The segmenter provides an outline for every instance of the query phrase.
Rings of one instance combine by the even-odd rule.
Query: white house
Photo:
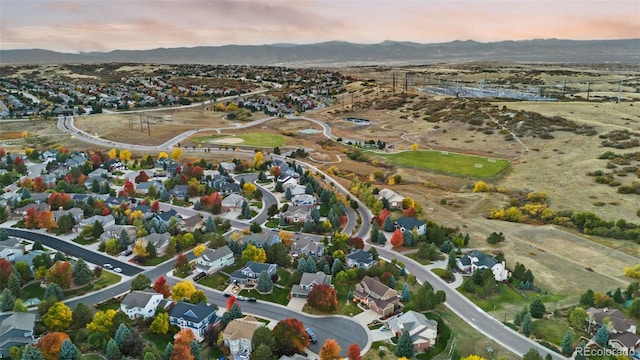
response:
[[[196,272],[199,273],[203,272],[208,274],[212,274],[214,272],[218,269],[231,265],[236,261],[231,250],[227,245],[225,245],[217,249],[206,249],[196,260]]]
[[[180,301],[172,307],[169,313],[169,321],[171,325],[175,325],[182,329],[191,329],[195,336],[197,341],[203,341],[205,333],[209,324],[214,324],[220,320],[216,315],[217,306],[213,305],[209,305],[203,302],[196,305]]]
[[[0,258],[4,258],[10,262],[15,262],[16,259],[24,255],[25,251],[25,247],[20,240],[13,238],[8,239],[0,242]]]
[[[132,291],[122,301],[119,309],[132,319],[141,317],[146,319],[155,316],[156,309],[157,307],[163,299],[163,295],[160,294],[153,291]]]
[[[473,251],[465,255],[461,258],[457,259],[457,266],[463,273],[471,274],[479,269],[490,269],[492,272],[496,281],[505,281],[510,277],[510,273],[506,268],[505,261],[499,262],[494,258],[477,250],[473,250]]]
[[[239,354],[244,357],[248,357],[252,350],[252,341],[253,335],[256,329],[265,325],[263,322],[257,321],[253,316],[245,316],[244,318],[231,320],[223,332],[223,338],[224,344],[228,346],[231,354],[234,355]]]
[[[296,195],[292,197],[292,201],[293,205],[298,206],[312,206],[316,205],[316,199],[313,195],[307,194],[299,194],[301,195]]]

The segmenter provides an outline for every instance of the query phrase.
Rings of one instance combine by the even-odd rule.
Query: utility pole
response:
[[[143,128],[143,124],[142,115],[140,118],[141,133],[142,133],[144,132]],[[147,116],[148,118],[148,115]]]
[[[566,87],[567,80],[565,77],[562,93],[562,97],[563,101],[565,99]]]
[[[591,85],[589,81],[588,85],[587,94],[586,101],[589,101],[590,93],[590,87]]]
[[[619,82],[618,89],[617,99],[617,103],[620,103],[621,99],[621,94],[622,78]]]

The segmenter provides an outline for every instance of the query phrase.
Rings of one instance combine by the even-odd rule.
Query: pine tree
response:
[[[401,298],[402,303],[403,302],[407,302],[411,299],[411,295],[409,287],[407,283],[405,283],[403,287]]]
[[[0,296],[0,310],[3,311],[10,311],[14,308],[16,298],[8,288],[5,288]]]
[[[200,343],[194,340],[194,341],[191,342],[191,354],[194,358],[194,360],[201,360],[201,348]]]
[[[21,296],[21,282],[16,272],[12,272],[9,276],[7,286],[8,287],[15,298],[20,298]]]
[[[413,343],[411,338],[409,332],[404,330],[398,340],[395,354],[399,357],[405,357],[409,359],[413,357],[414,354]]]
[[[562,352],[566,355],[571,355],[571,354],[573,350],[573,339],[570,331],[567,331],[567,332],[563,338],[561,346],[562,350]]]
[[[45,299],[50,299],[51,297],[55,298],[54,302],[57,301],[61,301],[63,298],[63,292],[62,288],[58,285],[54,283],[50,283],[52,284],[48,285],[45,291],[44,296]]]
[[[76,263],[73,269],[72,275],[74,280],[77,285],[82,285],[90,282],[93,276],[93,273],[84,260],[81,257]]]
[[[115,340],[113,338],[108,341],[106,349],[106,354],[107,360],[117,360],[121,359],[122,355],[118,346]]]
[[[370,234],[370,238],[372,242],[377,242],[379,230],[379,228],[376,222],[374,222],[371,229]]]
[[[530,313],[526,313],[523,317],[522,324],[522,333],[526,336],[528,337],[531,333],[533,325],[532,320],[531,314]]]
[[[385,234],[382,232],[378,232],[378,237],[377,242],[379,245],[383,245],[385,244],[387,240]]]
[[[205,224],[205,231],[208,233],[212,233],[216,230],[215,223],[212,217],[208,216],[206,221]]]
[[[336,274],[344,269],[344,267],[341,260],[337,258],[335,258],[331,270],[331,274],[335,276]]]
[[[170,360],[171,356],[171,355],[173,352],[174,346],[173,344],[169,342],[166,346],[163,353],[163,360]]]
[[[394,223],[392,218],[390,217],[392,216],[387,216],[385,219],[383,226],[383,230],[387,232],[391,232],[394,231]]]
[[[448,254],[448,265],[449,269],[455,269],[457,266],[457,254],[455,250],[456,249],[451,249]]]
[[[27,344],[24,348],[22,352],[22,355],[21,360],[45,360],[45,359],[40,349],[35,346],[31,344]]]
[[[258,278],[257,286],[257,290],[261,293],[268,293],[272,291],[273,289],[273,282],[267,271],[263,270],[260,274]]]
[[[120,324],[115,334],[114,339],[119,349],[122,353],[124,353],[124,349],[125,341],[131,336],[131,332],[128,327],[124,324]]]
[[[596,332],[595,337],[596,343],[601,346],[606,346],[608,342],[609,338],[609,334],[607,329],[605,325],[602,325]]]
[[[59,358],[61,360],[75,360],[79,359],[81,354],[80,353],[77,347],[70,341],[66,339],[62,342],[62,344],[60,349]]]

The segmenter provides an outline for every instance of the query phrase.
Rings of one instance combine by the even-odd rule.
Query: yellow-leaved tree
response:
[[[260,168],[264,162],[264,156],[262,152],[259,151],[255,153],[254,158],[254,168]]]
[[[205,251],[207,247],[203,244],[200,244],[196,246],[193,251],[195,256],[198,257]]]
[[[266,260],[266,253],[264,249],[259,248],[252,244],[249,244],[246,249],[242,253],[241,260],[245,261],[251,261],[260,263],[264,263]]]
[[[461,359],[462,360],[486,360],[486,359],[480,356],[473,354],[475,355],[470,355]]]
[[[182,156],[183,152],[184,151],[180,148],[174,148],[171,153],[171,157],[173,160],[177,160]]]
[[[414,151],[418,150],[419,146],[417,143],[413,143],[410,148],[411,148],[412,151]]]
[[[493,190],[492,186],[489,185],[483,181],[477,181],[474,185],[473,192],[490,192]]]
[[[256,190],[257,188],[255,187],[257,186],[252,183],[245,183],[243,186],[243,190],[244,194],[248,195],[249,194],[253,194]]]
[[[117,156],[117,150],[114,148],[113,148],[109,150],[107,154],[110,159],[115,159]]]
[[[167,158],[170,156],[165,152],[160,152],[158,156],[158,159]]]
[[[131,151],[125,149],[121,151],[120,152],[119,157],[122,162],[126,162],[131,160],[131,155],[132,157]]]
[[[174,285],[171,291],[171,296],[174,301],[178,301],[190,298],[196,290],[195,286],[191,280],[183,280]]]

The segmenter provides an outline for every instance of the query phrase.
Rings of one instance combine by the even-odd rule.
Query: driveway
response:
[[[366,327],[370,323],[375,320],[378,320],[381,316],[374,311],[372,310],[364,310],[363,312],[353,317],[353,319],[357,321],[362,325]]]
[[[288,303],[287,306],[288,310],[302,312],[302,309],[306,303],[306,298],[302,298],[292,297]]]

